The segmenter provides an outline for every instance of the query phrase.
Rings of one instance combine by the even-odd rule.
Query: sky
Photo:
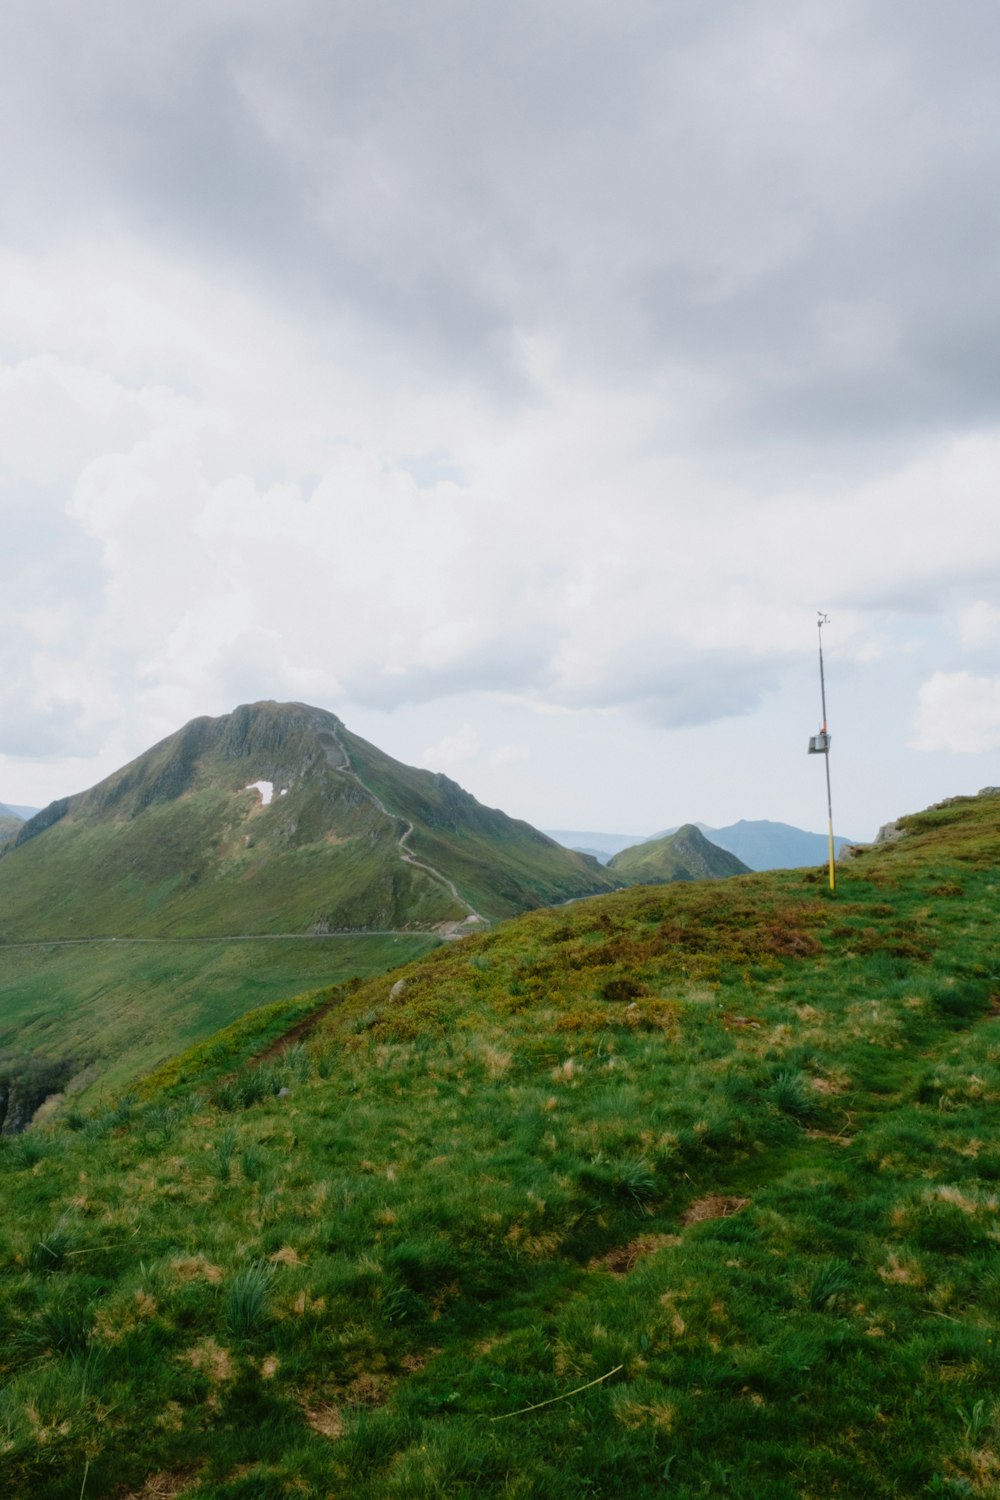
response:
[[[836,831],[861,840],[898,814],[1000,781],[1000,11],[993,0],[795,0],[507,0],[502,7],[443,0],[174,0],[166,7],[121,0],[9,0],[0,67],[0,800],[36,806],[89,786],[192,718],[263,698],[315,703],[399,759],[449,774],[482,800],[545,828],[649,833],[691,819],[719,827],[745,816],[826,828],[823,762],[805,751],[821,721],[816,612],[829,614],[823,637]]]

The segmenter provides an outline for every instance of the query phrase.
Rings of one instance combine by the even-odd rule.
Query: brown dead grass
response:
[[[834,1096],[844,1092],[850,1087],[850,1080],[846,1074],[840,1073],[833,1073],[826,1075],[815,1075],[810,1080],[810,1085],[815,1092],[825,1096]]]
[[[751,1200],[745,1197],[712,1194],[692,1201],[680,1216],[680,1223],[685,1226],[701,1222],[726,1218],[743,1209]]]
[[[149,1477],[141,1490],[133,1491],[122,1497],[121,1500],[174,1500],[192,1481],[196,1473],[195,1469],[189,1468],[183,1471],[177,1471],[173,1473],[160,1473]]]
[[[883,1281],[889,1284],[908,1285],[921,1285],[925,1279],[923,1272],[917,1263],[911,1260],[904,1260],[894,1252],[890,1252],[885,1266],[878,1268],[878,1274]]]
[[[388,1398],[391,1386],[390,1378],[383,1374],[372,1372],[361,1372],[345,1389],[345,1397],[350,1405],[369,1407],[383,1405]]]
[[[607,1271],[614,1275],[623,1276],[629,1273],[640,1262],[661,1249],[681,1244],[681,1237],[674,1234],[650,1234],[639,1237],[625,1245],[614,1248],[589,1263],[589,1269]]]
[[[956,1185],[940,1185],[935,1188],[926,1191],[923,1195],[924,1201],[932,1202],[935,1198],[958,1208],[963,1212],[971,1216],[976,1215],[980,1207],[978,1202],[961,1191]],[[984,1206],[994,1212],[997,1205],[995,1199],[991,1197],[985,1201]]]
[[[214,1339],[206,1338],[185,1352],[180,1357],[187,1360],[193,1368],[204,1374],[214,1384],[221,1384],[233,1379],[234,1371],[232,1356],[227,1350],[218,1345]]]
[[[339,1408],[331,1404],[312,1405],[303,1404],[303,1411],[308,1425],[323,1437],[335,1441],[342,1437],[346,1428],[344,1418]]]
[[[195,1256],[176,1257],[171,1262],[171,1270],[183,1281],[187,1282],[202,1277],[214,1285],[222,1282],[224,1274],[222,1268],[209,1262],[204,1255],[199,1254]]]
[[[676,1420],[676,1408],[668,1402],[647,1403],[625,1400],[617,1405],[614,1413],[617,1420],[628,1430],[635,1430],[650,1426],[668,1433],[673,1430]]]
[[[292,1246],[283,1246],[268,1257],[270,1262],[291,1267],[301,1266],[305,1263]]]

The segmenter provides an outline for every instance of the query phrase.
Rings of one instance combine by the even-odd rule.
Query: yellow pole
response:
[[[824,751],[828,808],[829,854],[829,885],[831,893],[835,892],[834,842],[832,812],[832,801],[829,758],[830,754],[829,737]],[[823,718],[823,734],[827,736],[827,715],[825,693],[825,678],[822,645],[822,627],[828,620],[825,614],[818,612],[819,661]]]
[[[833,827],[831,814],[829,821],[829,884],[831,892],[835,891],[834,843]]]

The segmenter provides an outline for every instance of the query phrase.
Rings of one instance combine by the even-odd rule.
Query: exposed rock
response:
[[[405,979],[398,979],[392,986],[389,993],[389,1000],[396,1000],[402,997],[407,987],[407,983]]]
[[[883,845],[897,841],[905,835],[905,831],[900,825],[898,821],[893,821],[880,827],[874,842],[876,846]]]

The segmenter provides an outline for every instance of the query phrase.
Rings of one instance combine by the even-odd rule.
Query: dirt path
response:
[[[397,846],[401,859],[406,863],[423,871],[448,889],[455,901],[466,909],[468,916],[460,923],[440,924],[439,930],[451,937],[468,924],[482,924],[485,928],[490,923],[459,891],[455,883],[441,871],[409,850],[407,844],[414,831],[414,825],[389,811],[379,796],[365,784],[354,768],[346,749],[336,729],[323,730],[322,739],[330,765],[352,779],[381,812],[395,826],[405,822],[404,831],[397,836]],[[332,739],[332,748],[326,743]]]
[[[339,995],[325,1003],[293,1025],[290,1029],[260,1052],[247,1061],[249,1066],[261,1063],[279,1055],[311,1033],[324,1018],[335,1008],[343,1003],[343,998]]]

